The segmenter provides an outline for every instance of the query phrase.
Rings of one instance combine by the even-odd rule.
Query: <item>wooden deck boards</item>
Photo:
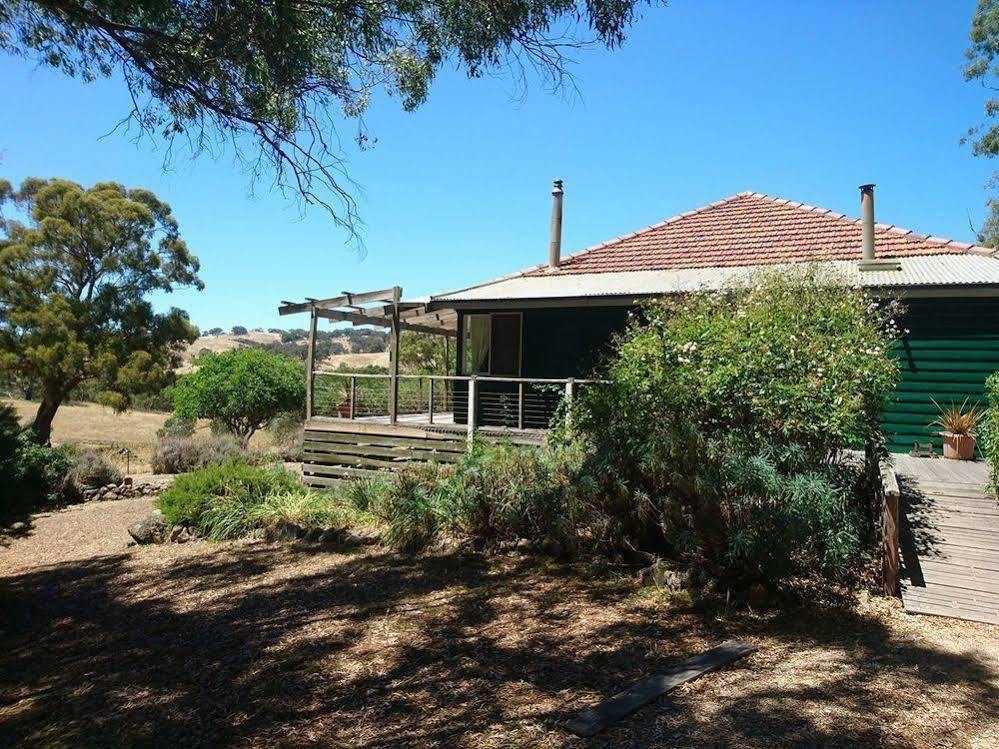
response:
[[[999,624],[999,503],[987,488],[988,466],[985,462],[963,462],[893,455],[903,495],[905,513],[902,524],[903,573],[901,582],[902,596],[906,610],[915,613],[945,616]]]

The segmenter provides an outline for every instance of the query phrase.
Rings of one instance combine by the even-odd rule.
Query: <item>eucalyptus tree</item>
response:
[[[147,296],[187,286],[202,288],[198,260],[187,249],[169,205],[145,189],[128,189],[117,183],[99,183],[87,189],[69,180],[27,178],[18,189],[0,179],[0,210],[0,226],[0,371],[36,382],[41,400],[32,426],[41,440],[48,441],[53,418],[68,394],[86,381],[96,386],[98,400],[119,410],[127,409],[133,395],[158,390],[171,380],[184,346],[198,336],[184,311],[174,308],[165,313],[155,313]]]
[[[567,79],[567,55],[580,46],[599,45],[612,48],[621,44],[640,4],[658,0],[490,0],[183,0],[8,0],[0,5],[0,50],[31,58],[84,81],[119,74],[135,103],[128,120],[145,130],[190,143],[196,151],[233,141],[239,155],[244,138],[256,143],[246,164],[253,174],[270,167],[279,186],[292,188],[308,201],[325,205],[339,224],[354,227],[355,209],[335,121],[357,120],[355,138],[362,147],[371,142],[361,118],[377,91],[396,97],[407,111],[426,101],[432,80],[443,66],[455,67],[474,77],[500,70],[521,76],[532,67],[557,88]]]
[[[999,153],[999,100],[994,93],[999,90],[999,0],[980,0],[971,24],[970,39],[971,44],[966,53],[967,62],[964,69],[965,80],[979,82],[988,93],[984,106],[984,122],[969,129],[966,140],[971,143],[973,154],[994,159]],[[987,202],[990,212],[978,234],[979,242],[990,247],[999,246],[999,200],[992,199]],[[999,181],[999,174],[993,174],[992,183]]]

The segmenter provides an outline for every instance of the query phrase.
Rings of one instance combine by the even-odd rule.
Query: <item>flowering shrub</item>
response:
[[[990,463],[990,480],[993,491],[999,492],[999,373],[994,373],[986,381],[985,391],[988,407],[986,414],[980,425],[980,435],[982,442],[982,448]]]
[[[892,358],[895,304],[874,304],[863,293],[812,267],[763,273],[721,293],[700,293],[649,305],[620,339],[608,372],[612,384],[587,397],[576,421],[591,443],[593,460],[600,464],[591,474],[607,477],[608,510],[620,525],[620,542],[626,547],[671,553],[715,577],[746,581],[773,580],[809,570],[840,576],[858,550],[869,511],[852,492],[856,476],[845,472],[836,461],[843,448],[877,445],[880,441],[878,418],[886,394],[899,374]]]

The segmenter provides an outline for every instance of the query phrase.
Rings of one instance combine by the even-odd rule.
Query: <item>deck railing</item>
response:
[[[599,380],[568,378],[538,378],[400,374],[393,384],[392,375],[336,372],[318,370],[313,373],[312,391],[313,395],[310,417],[423,425],[453,425],[473,431],[481,426],[521,430],[547,429],[563,402],[573,400],[581,388],[600,384]]]

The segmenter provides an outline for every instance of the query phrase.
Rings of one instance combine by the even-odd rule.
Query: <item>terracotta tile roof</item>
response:
[[[531,275],[569,274],[739,266],[822,260],[842,260],[859,259],[861,254],[861,220],[823,209],[751,192],[744,192],[695,210],[684,213],[639,231],[595,246],[564,258],[558,269],[541,266],[522,272]],[[921,235],[895,226],[876,224],[876,253],[879,258],[971,253],[991,255],[994,250],[951,240]]]

